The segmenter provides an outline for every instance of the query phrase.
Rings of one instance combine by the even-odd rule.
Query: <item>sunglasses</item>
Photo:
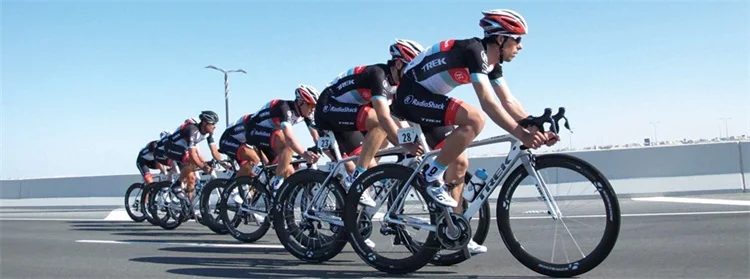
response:
[[[519,44],[521,43],[522,37],[519,35],[505,35],[505,37],[508,37],[513,39]]]

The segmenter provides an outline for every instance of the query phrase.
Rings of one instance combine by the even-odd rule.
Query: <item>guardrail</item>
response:
[[[581,158],[593,164],[609,178],[618,194],[633,193],[648,193],[734,189],[746,191],[745,176],[750,175],[750,142],[723,142],[713,143],[603,150],[564,152]],[[0,180],[0,199],[80,197],[121,197],[129,185],[142,180],[139,175],[125,175],[15,180]],[[470,159],[470,169],[482,168],[493,170],[497,168],[497,164],[503,157],[479,157]]]

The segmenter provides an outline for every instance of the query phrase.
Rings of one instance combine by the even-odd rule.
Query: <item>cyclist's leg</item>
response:
[[[342,159],[354,156],[360,156],[362,144],[365,140],[364,133],[359,131],[346,131],[344,132],[334,132],[334,135],[338,144],[340,152],[342,153]],[[347,174],[351,174],[355,169],[355,165],[354,161],[348,161],[343,165],[346,169]]]
[[[139,157],[137,160],[137,166],[142,177],[143,177],[145,185],[151,184],[153,182],[153,178],[148,165],[148,161]]]
[[[364,141],[362,144],[362,150],[356,164],[355,172],[350,176],[354,179],[372,165],[374,156],[386,140],[386,132],[380,127],[375,110],[367,106],[363,106],[358,113],[357,118],[357,125],[359,130],[367,130]]]
[[[179,161],[178,166],[180,170],[180,179],[184,184],[184,190],[191,203],[194,197],[194,193],[193,193],[197,180],[195,173],[196,165],[192,163],[187,152],[186,152],[181,161]],[[201,157],[199,153],[199,157]]]
[[[405,79],[400,85],[393,103],[394,114],[421,125],[436,127],[458,125],[445,140],[443,147],[436,158],[430,162],[429,166],[424,173],[425,178],[428,183],[428,193],[439,203],[445,206],[455,207],[459,204],[449,193],[442,178],[448,166],[458,158],[484,127],[484,119],[479,110],[468,104],[461,101],[444,95],[432,94],[423,87],[415,82]],[[435,105],[425,106],[431,103]]]
[[[286,139],[283,133],[279,130],[274,130],[271,134],[269,141],[270,141],[270,148],[276,153],[275,160],[277,165],[274,177],[271,182],[274,191],[278,190],[284,179],[291,175],[294,171],[290,163],[294,152],[291,148],[286,145]]]
[[[252,172],[252,168],[260,163],[260,158],[258,154],[255,149],[243,143],[236,152],[236,160],[240,166],[240,170],[238,172],[238,176],[253,176],[258,175]]]

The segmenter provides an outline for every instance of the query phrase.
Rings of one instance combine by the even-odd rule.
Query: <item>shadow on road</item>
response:
[[[234,254],[257,254],[260,252],[259,248],[251,247],[253,249],[242,248],[220,247],[165,247],[158,250],[165,251],[174,252],[197,253],[203,254],[207,253],[218,254],[225,254],[229,255]],[[269,254],[290,255],[286,250],[282,248],[283,249],[268,249],[265,251],[261,251],[265,254]],[[338,254],[345,254],[354,253],[354,251],[343,250]],[[264,244],[261,242],[256,242],[252,244]],[[241,242],[236,244],[242,244]]]

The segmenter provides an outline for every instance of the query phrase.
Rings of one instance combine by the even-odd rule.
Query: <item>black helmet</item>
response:
[[[219,122],[219,117],[215,112],[211,111],[202,111],[200,115],[199,116],[199,120],[200,118],[201,122],[206,122],[211,124],[215,124]]]

